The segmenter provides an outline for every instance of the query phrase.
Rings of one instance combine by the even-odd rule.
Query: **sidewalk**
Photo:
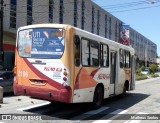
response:
[[[150,78],[143,80],[136,81],[136,84],[142,84],[148,82],[159,80],[160,80],[160,77],[156,77],[154,78]]]
[[[160,77],[160,72],[156,72],[155,74],[159,74]]]

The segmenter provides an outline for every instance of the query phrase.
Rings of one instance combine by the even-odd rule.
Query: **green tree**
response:
[[[142,72],[145,68],[143,65],[141,68]]]
[[[142,70],[140,67],[137,67],[136,70],[136,74],[139,75],[140,75],[140,74]]]
[[[155,64],[150,64],[149,66],[149,70],[151,74],[153,74],[158,71],[158,66]]]

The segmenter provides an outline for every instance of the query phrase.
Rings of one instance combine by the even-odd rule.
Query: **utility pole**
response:
[[[4,1],[2,0],[0,2],[0,70],[4,69],[3,68],[3,8],[4,6],[3,5]]]

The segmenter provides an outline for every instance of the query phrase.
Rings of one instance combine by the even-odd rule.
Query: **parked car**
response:
[[[141,73],[146,75],[149,74],[149,68],[147,66],[145,69],[141,71]]]
[[[0,86],[3,87],[3,93],[8,93],[13,92],[13,77],[14,79],[13,74],[14,74],[13,71],[0,71]]]

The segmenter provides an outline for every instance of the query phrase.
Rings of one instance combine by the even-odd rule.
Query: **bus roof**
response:
[[[24,26],[18,28],[18,32],[20,30],[26,29],[33,28],[48,27],[61,28],[65,28],[64,29],[68,26],[72,26],[71,25],[65,24],[60,24],[52,23],[54,24],[45,23],[43,24],[36,24]]]

